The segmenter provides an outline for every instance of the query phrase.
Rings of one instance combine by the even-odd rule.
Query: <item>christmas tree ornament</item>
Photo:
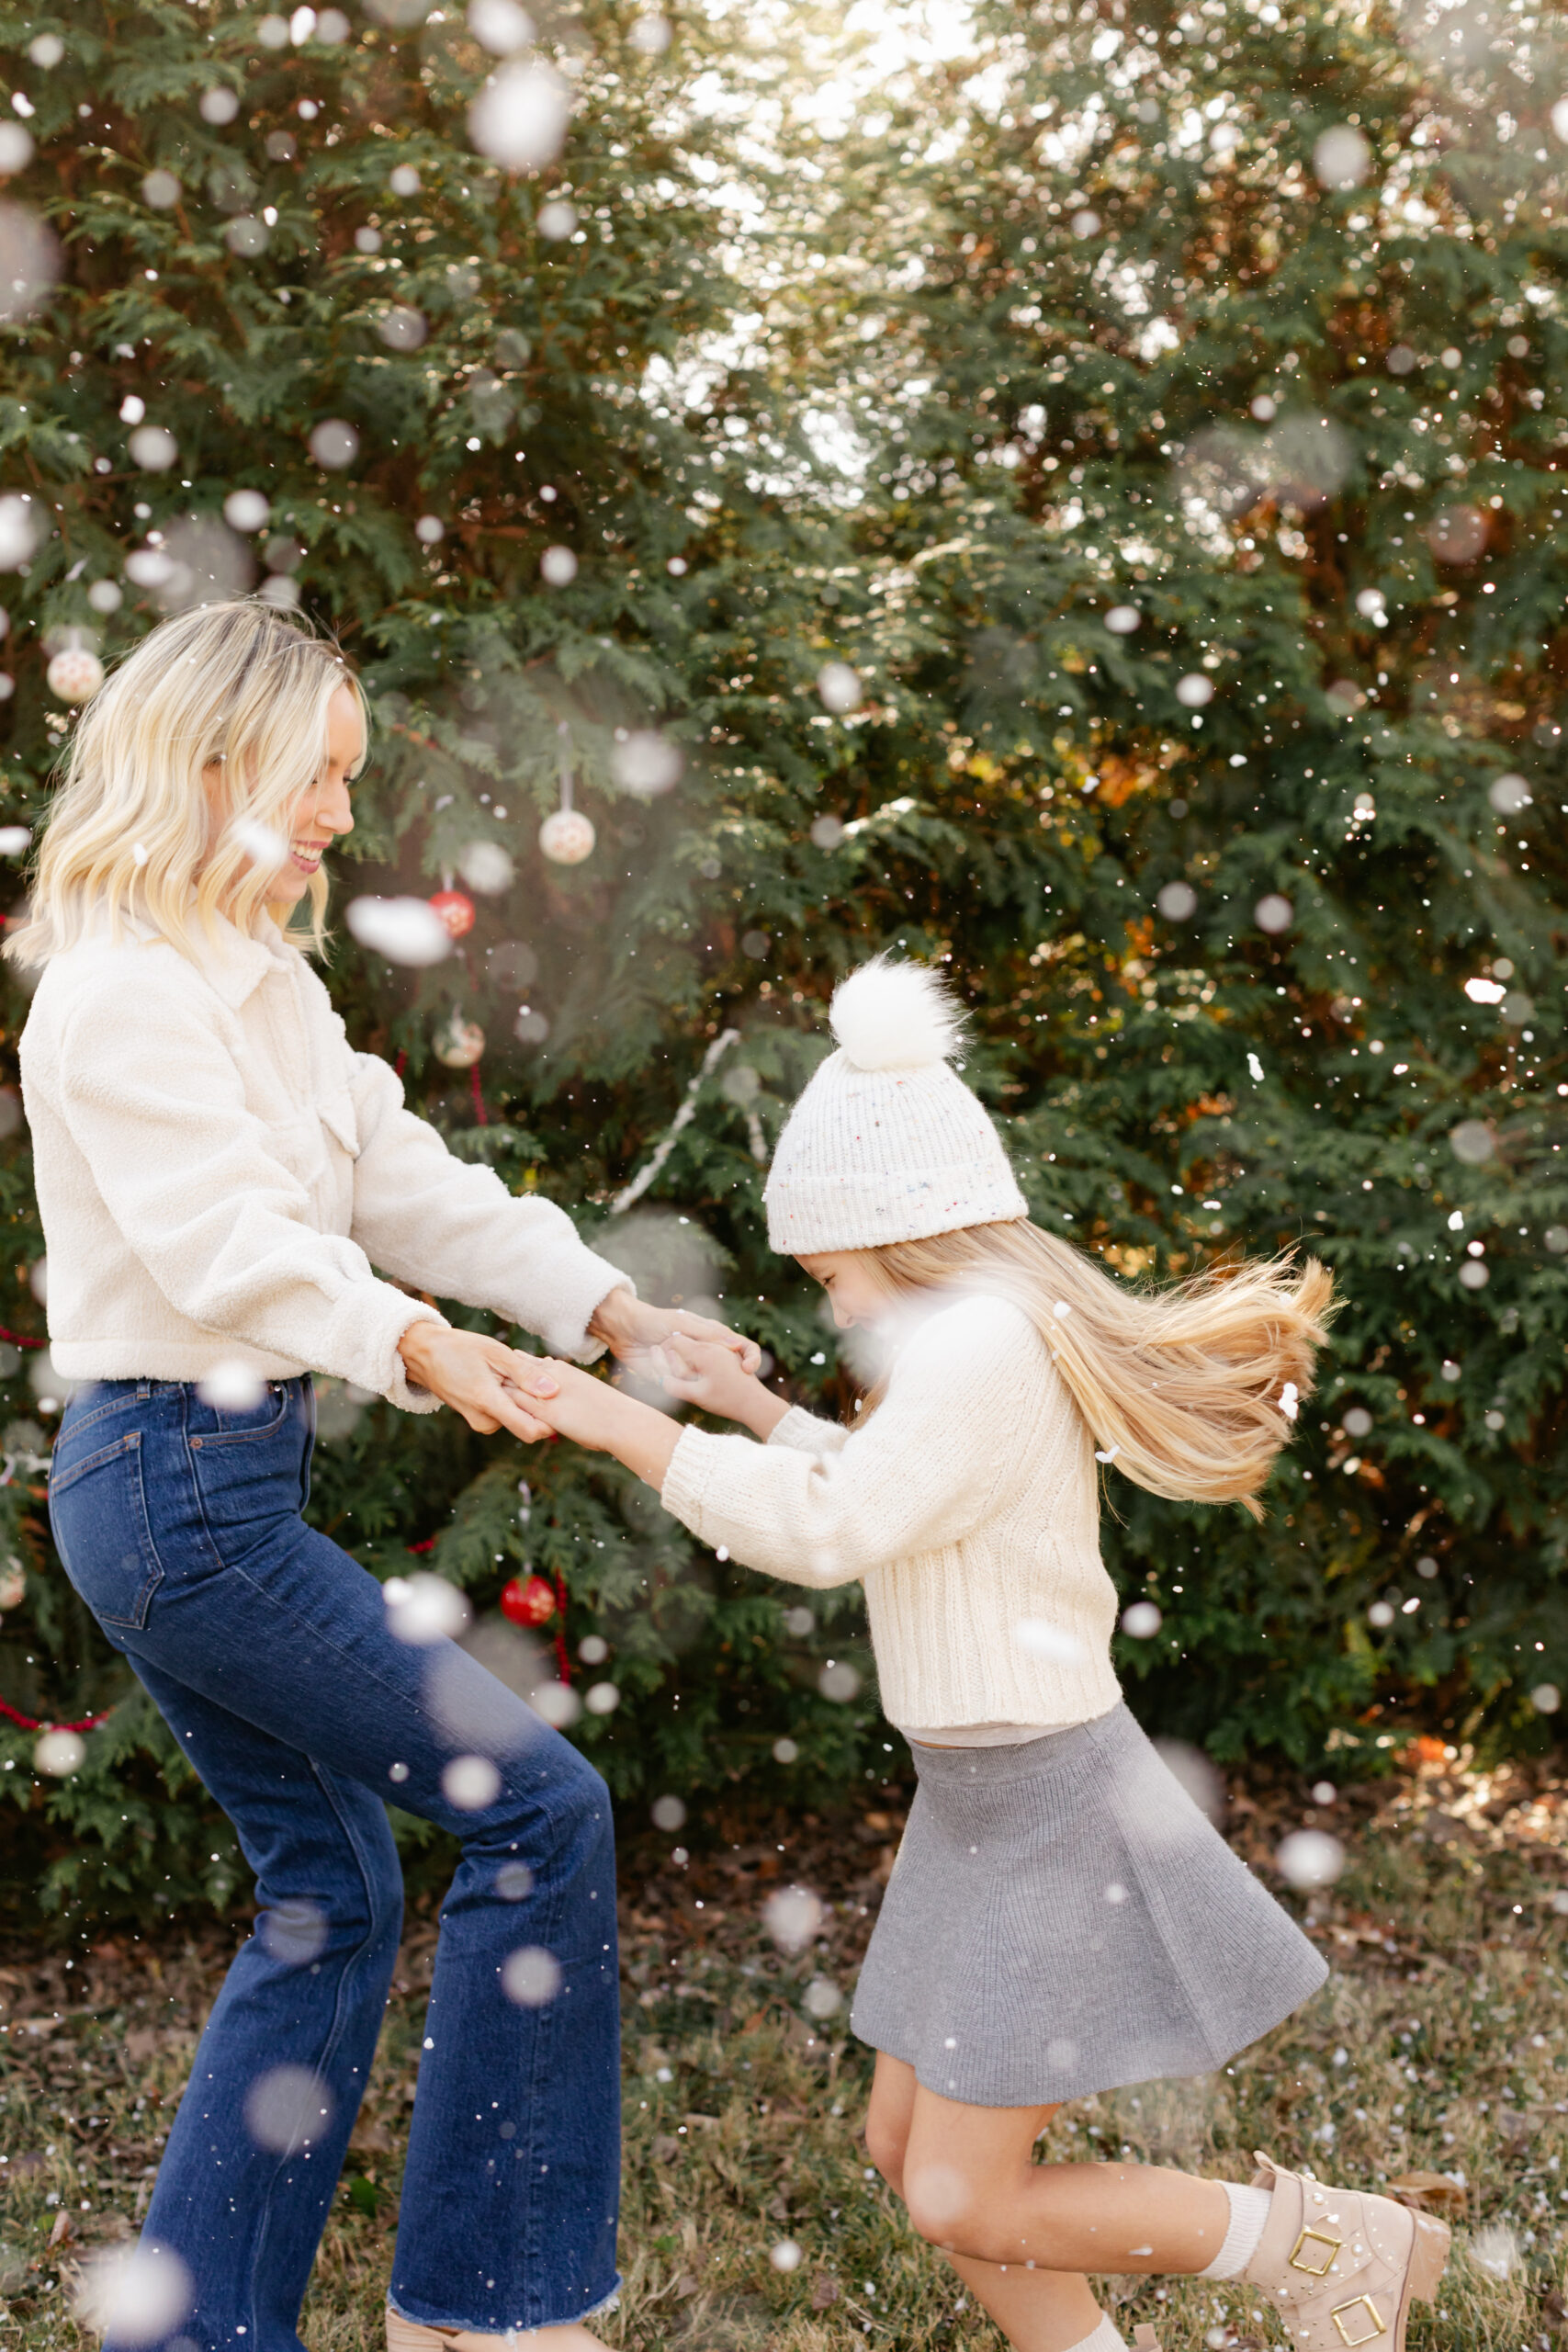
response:
[[[532,1574],[525,1577],[514,1577],[503,1588],[500,1600],[501,1611],[512,1623],[524,1627],[536,1627],[547,1623],[557,1611],[557,1597],[548,1581],[539,1575]]]
[[[446,1067],[457,1069],[469,1069],[479,1062],[484,1051],[486,1040],[482,1028],[455,1012],[436,1033],[433,1045],[437,1058]]]
[[[582,812],[562,808],[545,820],[540,829],[539,841],[541,851],[549,861],[565,865],[575,865],[586,860],[595,846],[595,831],[591,820]]]
[[[0,1568],[0,1611],[18,1607],[25,1597],[25,1576],[20,1561],[11,1556]]]
[[[46,674],[49,688],[61,700],[70,703],[83,703],[92,698],[103,685],[105,674],[102,663],[90,649],[84,647],[70,647],[55,654],[49,663]]]
[[[542,822],[539,834],[540,850],[548,861],[570,866],[581,863],[591,854],[595,845],[595,831],[591,820],[573,807],[573,782],[569,729],[563,721],[558,729],[561,746],[559,777],[560,807]]]
[[[476,912],[473,900],[464,892],[447,886],[431,896],[427,903],[440,920],[451,939],[456,942],[465,937],[473,927]]]

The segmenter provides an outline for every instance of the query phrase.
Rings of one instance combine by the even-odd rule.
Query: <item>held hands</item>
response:
[[[405,1329],[398,1347],[410,1381],[425,1389],[461,1415],[472,1429],[487,1435],[502,1426],[528,1443],[551,1436],[552,1425],[529,1408],[530,1404],[555,1396],[558,1368],[509,1348],[501,1341],[430,1320],[419,1320]]]
[[[556,1431],[589,1450],[610,1452],[646,1483],[660,1490],[681,1434],[680,1427],[663,1412],[576,1366],[526,1360],[539,1376],[528,1408]],[[728,1344],[675,1334],[650,1356],[650,1368],[658,1372],[667,1390],[710,1411],[738,1420],[764,1439],[788,1408],[740,1367],[736,1351]],[[550,1394],[542,1394],[543,1381],[548,1381]]]
[[[646,1483],[660,1490],[682,1431],[665,1414],[575,1366],[551,1362],[543,1367],[551,1382],[551,1395],[541,1400],[536,1390],[531,1406],[554,1430],[589,1450],[610,1452]]]
[[[592,1335],[606,1341],[619,1361],[636,1365],[677,1334],[730,1351],[745,1374],[754,1374],[761,1357],[758,1343],[713,1319],[681,1309],[660,1309],[637,1299],[629,1289],[617,1288],[601,1301],[588,1327]]]
[[[667,1393],[717,1417],[736,1421],[764,1440],[789,1408],[741,1363],[733,1347],[701,1336],[677,1332],[654,1350],[649,1365]]]
[[[655,1488],[661,1487],[681,1430],[666,1415],[573,1365],[524,1354],[493,1339],[422,1319],[404,1330],[399,1351],[410,1379],[460,1413],[472,1429],[487,1434],[503,1427],[527,1443],[560,1434],[590,1450],[610,1452]],[[621,1290],[604,1302],[591,1327],[626,1362],[645,1363],[669,1393],[766,1436],[788,1408],[752,1375],[761,1355],[756,1343],[705,1317],[647,1306]]]

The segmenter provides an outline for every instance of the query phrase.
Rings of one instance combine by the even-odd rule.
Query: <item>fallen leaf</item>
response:
[[[49,2248],[52,2249],[62,2243],[69,2237],[72,2228],[72,2217],[68,2211],[62,2209],[57,2213],[47,2242]]]
[[[689,2272],[682,2275],[675,2283],[674,2293],[678,2299],[686,2299],[699,2292],[700,2282],[695,2275]]]
[[[1388,2194],[1415,2210],[1461,2214],[1468,2209],[1469,2192],[1465,2187],[1446,2176],[1430,2171],[1415,2170],[1388,2182]]]
[[[826,2274],[819,2274],[814,2283],[810,2299],[812,2308],[819,2311],[829,2309],[839,2298],[840,2290],[836,2279]]]

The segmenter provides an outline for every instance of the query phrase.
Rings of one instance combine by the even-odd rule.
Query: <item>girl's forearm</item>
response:
[[[602,1441],[607,1450],[656,1491],[660,1491],[682,1430],[666,1414],[601,1383],[603,1421]]]
[[[745,1412],[737,1416],[754,1435],[765,1442],[790,1409],[789,1404],[759,1383],[754,1383],[756,1396],[748,1399]]]

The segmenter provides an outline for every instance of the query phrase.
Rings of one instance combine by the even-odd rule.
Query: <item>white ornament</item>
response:
[[[486,1041],[483,1029],[455,1012],[438,1032],[434,1042],[434,1049],[438,1059],[446,1067],[458,1069],[468,1069],[476,1065],[483,1054]]]
[[[63,702],[84,703],[96,694],[103,685],[105,674],[103,667],[96,654],[86,648],[69,648],[56,654],[50,662],[47,672],[47,683],[51,692]]]
[[[570,866],[583,862],[593,851],[596,837],[592,822],[581,811],[561,808],[546,819],[540,827],[539,844],[544,855],[552,862]]]

